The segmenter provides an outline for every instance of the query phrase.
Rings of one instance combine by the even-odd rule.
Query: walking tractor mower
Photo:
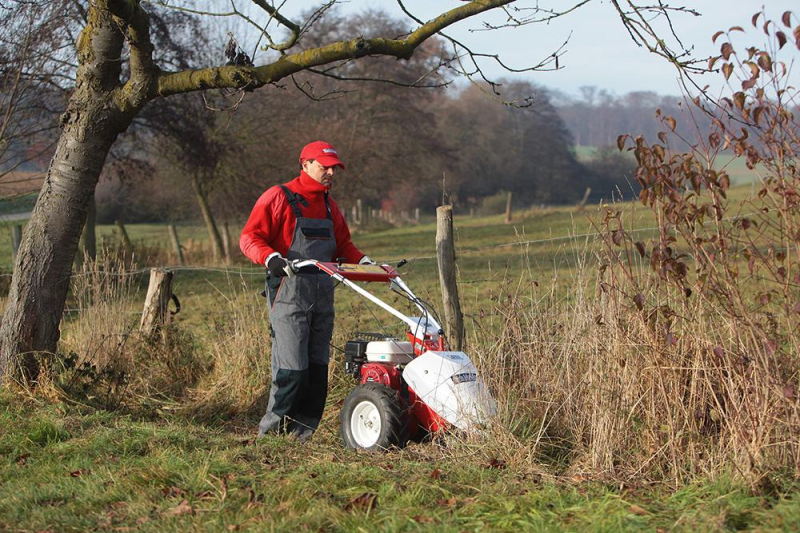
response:
[[[407,341],[375,334],[360,334],[357,338],[346,343],[346,372],[359,382],[345,400],[340,417],[340,431],[346,446],[354,449],[381,450],[392,446],[403,447],[408,440],[426,432],[433,433],[453,428],[466,432],[479,431],[496,412],[495,402],[478,376],[476,367],[464,352],[448,350],[442,328],[432,316],[426,304],[412,292],[400,277],[396,269],[388,265],[361,265],[303,260],[291,261],[292,271],[300,273],[318,269],[396,317],[408,326]],[[360,286],[357,282],[381,282],[387,284],[390,290],[406,298],[419,309],[421,316],[415,317],[407,316]]]

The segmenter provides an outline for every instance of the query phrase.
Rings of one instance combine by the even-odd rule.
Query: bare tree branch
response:
[[[175,73],[163,74],[158,77],[157,95],[162,96],[210,88],[244,88],[251,89],[277,81],[300,71],[336,61],[373,55],[393,56],[399,59],[408,59],[422,42],[453,23],[497,7],[509,4],[512,0],[474,0],[465,5],[446,12],[435,19],[421,26],[402,40],[381,38],[367,39],[360,38],[335,43],[286,56],[268,65],[257,67],[244,67],[230,66],[191,70]]]

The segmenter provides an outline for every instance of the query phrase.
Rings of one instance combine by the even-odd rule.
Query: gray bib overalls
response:
[[[269,314],[272,333],[271,387],[267,411],[259,425],[259,434],[286,431],[307,438],[318,427],[327,397],[328,367],[334,320],[334,283],[328,275],[316,273],[308,274],[301,273],[291,278],[267,276],[267,290],[270,308]],[[304,198],[281,185],[295,216],[295,228],[287,259],[314,259],[327,262],[332,260],[337,249],[330,205],[326,193],[325,198],[327,219],[310,219],[302,216],[298,203],[308,204]]]

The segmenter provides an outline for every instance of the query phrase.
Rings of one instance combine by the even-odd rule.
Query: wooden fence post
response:
[[[357,217],[356,220],[357,220],[357,224],[364,225],[365,223],[364,216],[364,212],[362,200],[360,198],[356,200]]]
[[[166,322],[169,316],[168,309],[168,305],[172,295],[171,288],[173,273],[163,269],[153,268],[150,272],[150,279],[140,324],[140,331],[146,338],[152,338]]]
[[[358,215],[358,210],[356,205],[352,205],[351,210],[352,224],[357,225],[361,222],[360,221]]]
[[[415,208],[414,217],[416,223],[419,223],[420,219],[420,210],[417,206],[417,208]]]
[[[512,222],[512,192],[508,192],[506,208],[505,221],[506,225]]]
[[[133,246],[129,236],[127,232],[123,222],[119,218],[114,222],[119,229],[124,246],[127,253],[132,256],[133,254]]]
[[[437,223],[436,242],[439,272],[448,338],[451,342],[451,349],[458,350],[464,349],[465,339],[463,316],[461,311],[456,278],[456,260],[453,233],[453,206],[446,205],[437,208]]]
[[[14,224],[11,229],[12,241],[12,265],[15,263],[17,254],[21,243],[22,235],[22,225]]]
[[[179,265],[184,266],[185,262],[182,249],[180,244],[176,227],[171,224],[168,227],[169,232],[173,248],[176,254],[178,261]]]

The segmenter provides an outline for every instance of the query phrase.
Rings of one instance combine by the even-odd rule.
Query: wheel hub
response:
[[[357,444],[364,448],[369,448],[374,445],[379,440],[382,425],[379,410],[371,401],[361,401],[353,410],[350,423],[352,435]]]

